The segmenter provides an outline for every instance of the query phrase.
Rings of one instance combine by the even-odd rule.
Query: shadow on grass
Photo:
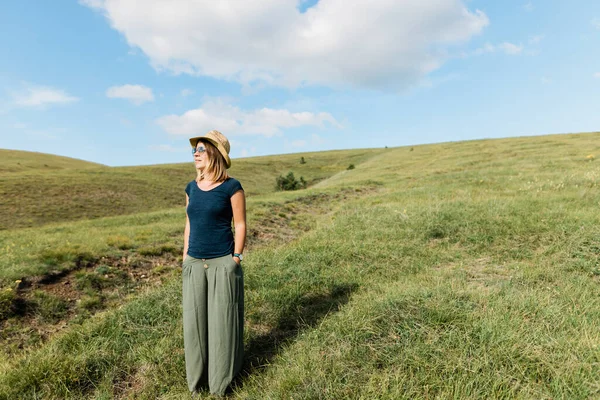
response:
[[[246,377],[259,372],[268,367],[273,358],[277,355],[284,345],[294,340],[302,330],[315,326],[325,317],[340,310],[342,306],[348,302],[352,293],[358,288],[357,284],[334,285],[327,294],[307,294],[303,296],[296,302],[291,303],[286,309],[282,311],[276,325],[267,333],[253,338],[245,347],[245,358],[242,370],[229,387],[231,391],[241,388]]]

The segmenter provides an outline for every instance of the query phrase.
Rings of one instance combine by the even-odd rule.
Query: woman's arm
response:
[[[187,253],[189,245],[190,224],[189,218],[187,215],[187,210],[186,213],[186,221],[184,233],[184,243],[183,256],[183,260],[185,260]],[[187,194],[186,195],[186,210],[189,203],[189,198]]]
[[[234,253],[238,253],[242,254],[245,246],[246,236],[246,208],[245,195],[243,190],[238,190],[231,198],[231,203],[233,212],[233,216],[235,232],[235,239],[234,237],[235,246]],[[239,264],[240,262],[239,257],[234,257],[234,260]]]

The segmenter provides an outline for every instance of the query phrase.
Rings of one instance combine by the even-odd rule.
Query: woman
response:
[[[187,216],[184,236],[183,271],[183,314],[184,344],[187,380],[190,391],[195,393],[208,384],[211,394],[222,395],[234,377],[241,369],[243,357],[243,324],[244,302],[243,275],[241,264],[246,235],[245,195],[242,186],[236,179],[229,177],[226,170],[231,165],[229,140],[221,133],[213,130],[202,136],[190,138],[197,175],[186,187],[186,206]],[[235,229],[235,238],[230,226],[233,218]]]

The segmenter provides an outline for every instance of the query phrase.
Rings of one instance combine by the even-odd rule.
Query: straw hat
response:
[[[191,145],[194,149],[196,147],[199,140],[205,140],[209,142],[215,146],[219,151],[225,160],[227,169],[231,166],[231,160],[229,156],[230,148],[230,144],[227,138],[220,132],[216,130],[212,130],[203,136],[194,137],[189,139]]]

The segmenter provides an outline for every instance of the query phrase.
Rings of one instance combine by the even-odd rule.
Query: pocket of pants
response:
[[[190,255],[186,255],[186,256],[183,260],[181,264],[182,268],[182,270],[191,263],[192,257]]]
[[[228,268],[229,273],[230,272],[234,272],[239,268],[242,266],[236,262],[233,258],[232,256],[231,258],[231,263],[230,261],[231,268]]]
[[[221,303],[231,305],[238,304],[241,298],[243,298],[243,274],[240,263],[239,265],[231,256],[231,261],[223,265],[222,270],[218,272],[221,278],[222,288],[219,295]]]

